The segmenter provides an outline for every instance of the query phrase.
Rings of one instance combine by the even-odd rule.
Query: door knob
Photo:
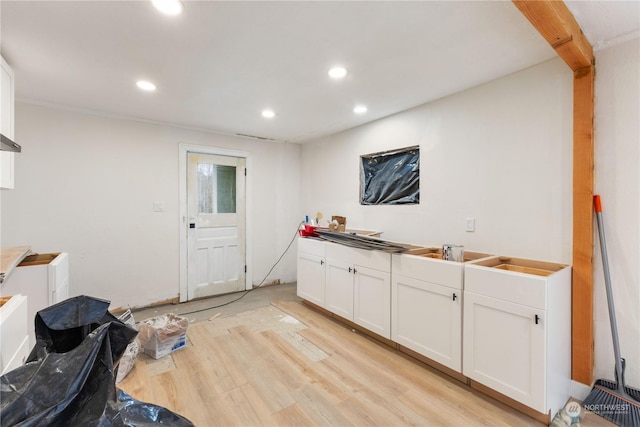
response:
[[[196,224],[194,223],[190,223],[189,226],[190,229],[194,229],[196,228]]]

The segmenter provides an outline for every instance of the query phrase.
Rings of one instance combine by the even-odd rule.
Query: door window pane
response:
[[[198,187],[198,201],[199,213],[209,214],[224,213],[236,213],[236,167],[232,166],[218,165],[203,163],[198,163],[197,171]]]
[[[216,165],[217,179],[217,209],[216,213],[236,213],[236,167],[232,166],[228,166]]]

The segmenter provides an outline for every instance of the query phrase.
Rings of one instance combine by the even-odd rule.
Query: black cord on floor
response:
[[[178,315],[183,315],[192,314],[213,309],[225,306],[238,301],[245,297],[249,293],[263,286],[265,282],[268,277],[283,258],[287,252],[288,252],[299,233],[298,232],[302,221],[297,227],[294,235],[287,247],[269,271],[258,285],[249,290],[244,291],[242,295],[235,299],[218,305],[205,308],[184,313]]]

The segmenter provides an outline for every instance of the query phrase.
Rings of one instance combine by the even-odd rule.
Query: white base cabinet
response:
[[[462,322],[464,263],[441,259],[442,251],[440,247],[412,249],[404,254],[392,254],[392,340],[458,373],[462,373]],[[490,255],[477,252],[465,251],[465,262],[489,257]]]
[[[359,325],[387,339],[391,339],[391,285],[390,270],[375,269],[362,266],[356,266],[354,277],[354,322]],[[384,260],[387,262],[378,265],[379,269],[390,265],[390,260]],[[389,254],[379,252],[387,258]]]
[[[474,252],[465,252],[465,262],[444,261],[438,258],[438,248],[416,248],[401,254],[391,254],[382,251],[358,249],[338,244],[303,238],[299,239],[298,270],[298,295],[349,321],[420,354],[539,413],[552,416],[564,406],[570,396],[571,374],[571,268],[565,265],[514,258],[492,256]]]
[[[390,340],[391,324],[390,308],[391,288],[390,284],[391,266],[391,254],[382,251],[359,249],[333,243],[327,243],[326,304],[326,309],[371,331]]]
[[[325,285],[326,263],[326,246],[325,242],[317,240],[305,238],[300,238],[298,241],[297,280],[297,295],[321,307],[325,308]]]
[[[464,375],[509,397],[543,414],[554,414],[564,406],[570,394],[571,308],[571,268],[564,265],[504,257],[497,257],[465,265],[463,368]]]
[[[353,316],[354,310],[354,267],[346,260],[338,259],[327,257],[325,299],[326,304],[325,308],[333,313],[350,321],[354,320]]]
[[[393,274],[392,291],[393,304],[392,309],[392,340],[430,359],[458,372],[462,372],[462,291],[405,276]]]
[[[19,294],[12,296],[0,309],[0,376],[24,364],[31,348],[27,331],[27,297]]]
[[[23,294],[27,297],[28,333],[31,339],[30,346],[35,345],[35,337],[34,320],[37,312],[49,306],[69,298],[69,258],[68,253],[61,253],[40,254],[27,256],[13,271],[6,281],[0,287],[1,295]]]
[[[387,339],[391,337],[391,255],[386,252],[353,248],[338,244],[301,237],[298,241],[298,264],[297,295],[345,319],[353,322]]]

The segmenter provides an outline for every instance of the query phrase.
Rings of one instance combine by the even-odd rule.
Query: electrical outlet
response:
[[[475,230],[475,218],[471,217],[467,218],[466,219],[466,231],[469,232],[474,232]]]
[[[165,211],[165,207],[164,202],[154,202],[153,205],[153,211],[156,212],[163,212]]]

